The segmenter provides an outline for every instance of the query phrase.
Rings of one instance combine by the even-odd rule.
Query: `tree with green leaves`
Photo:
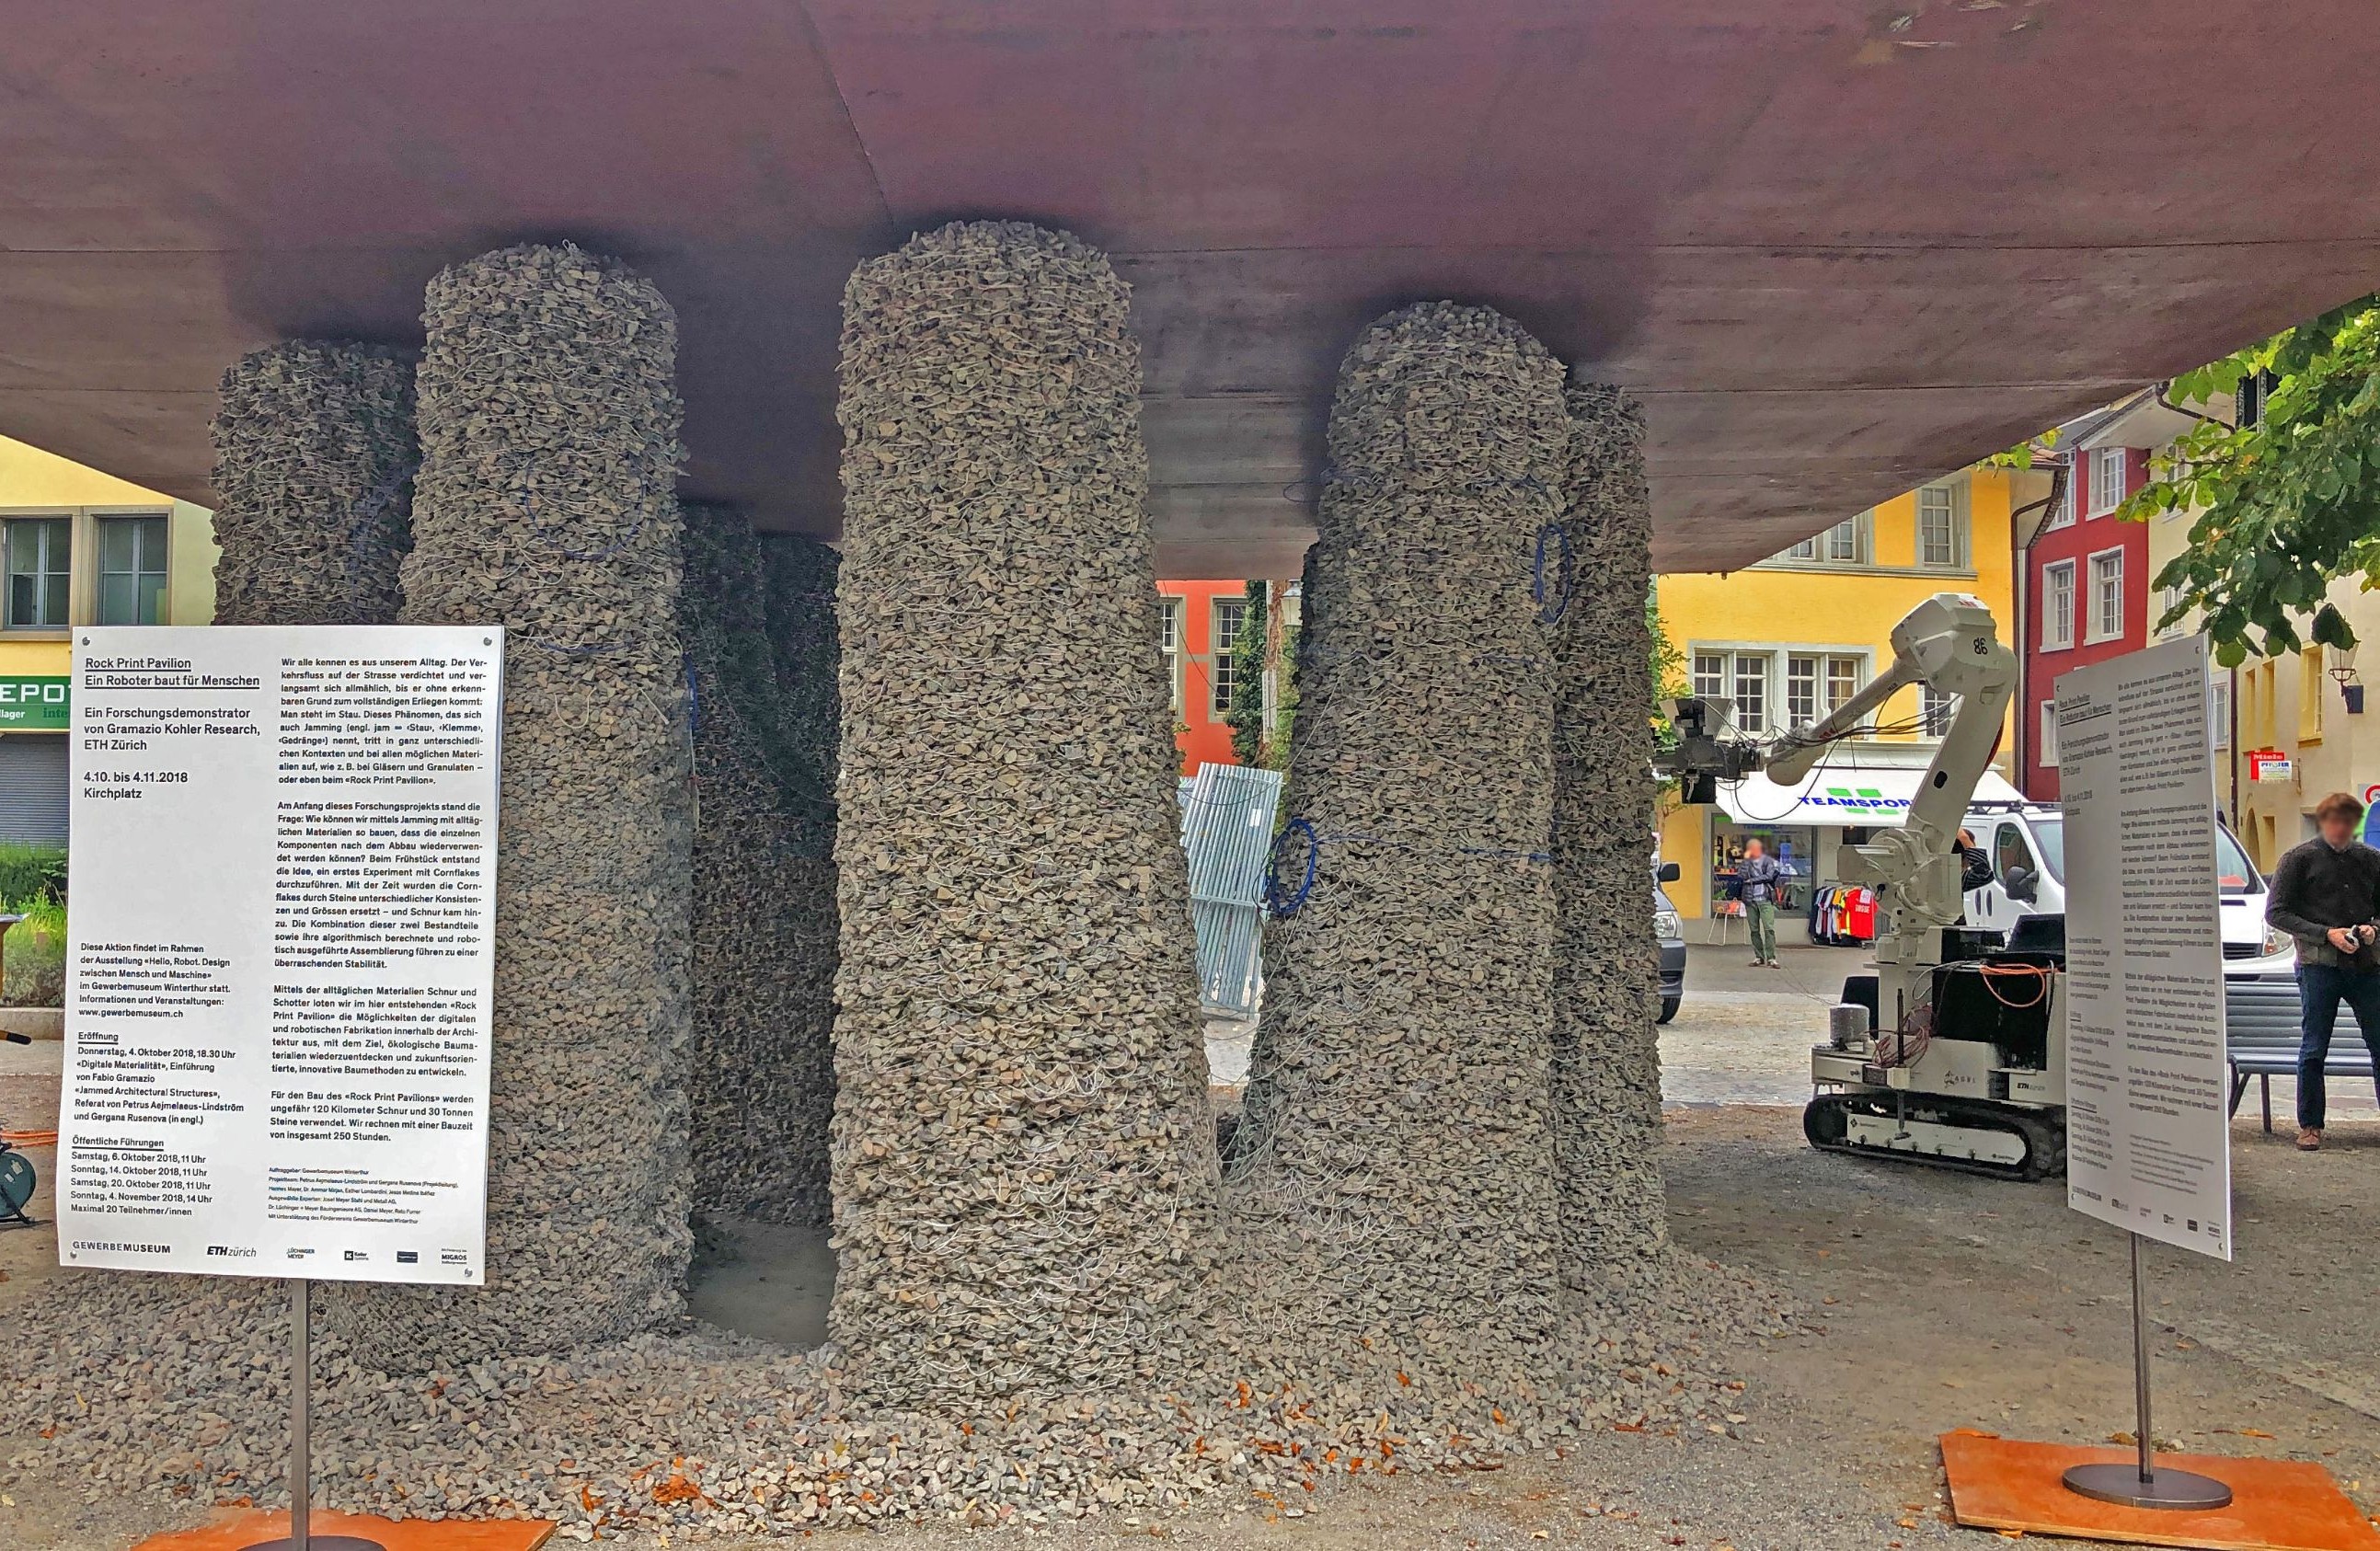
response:
[[[1234,758],[1243,766],[1262,766],[1270,731],[1265,726],[1263,681],[1269,618],[1269,584],[1260,579],[1245,582],[1244,612],[1232,648],[1232,689],[1224,719],[1231,729]]]
[[[2155,479],[2124,503],[2121,515],[2136,520],[2168,512],[2197,512],[2186,550],[2157,575],[2156,585],[2179,593],[2160,625],[2197,610],[2220,663],[2234,667],[2253,651],[2266,656],[2294,651],[2307,640],[2341,648],[2354,644],[2354,634],[2326,596],[2334,581],[2354,576],[2366,590],[2380,588],[2380,294],[2359,299],[2173,381],[2168,402],[2183,405],[2214,402],[2248,383],[2261,403],[2246,426],[2204,418],[2151,461]]]

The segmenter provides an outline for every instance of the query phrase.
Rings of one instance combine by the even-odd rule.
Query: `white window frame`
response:
[[[1242,597],[1216,596],[1209,599],[1210,717],[1219,717],[1228,713],[1234,685],[1233,678],[1234,652],[1239,631],[1246,627],[1249,612],[1249,599]],[[1227,611],[1237,611],[1230,639],[1226,639],[1222,622]]]
[[[2096,645],[2120,640],[2125,633],[2123,591],[2125,585],[2123,547],[2116,546],[2089,553],[2085,572],[2090,590],[2082,620],[2082,645]],[[2101,562],[2113,560],[2115,624],[2110,628],[2103,607]]]
[[[2039,714],[2038,763],[2045,769],[2058,769],[2059,762],[2056,703],[2052,698],[2040,701]]]
[[[1169,682],[1171,709],[1179,717],[1183,708],[1184,665],[1183,658],[1184,632],[1186,600],[1180,595],[1160,595],[1161,615],[1161,647]]]
[[[1827,657],[1815,652],[1794,651],[1785,653],[1784,697],[1785,725],[1788,729],[1813,724],[1825,713],[1819,708],[1823,703],[1827,673]],[[1797,685],[1806,685],[1805,695],[1797,691]],[[1804,665],[1808,668],[1806,673],[1800,671]]]
[[[1696,648],[1690,653],[1690,673],[1695,696],[1706,699],[1725,698],[1728,694],[1730,659],[1732,654],[1727,650]]]
[[[2098,447],[2090,451],[2090,485],[2088,516],[2096,517],[2114,512],[2125,496],[2124,483],[2128,476],[2128,452],[2123,447]]]
[[[1966,492],[1963,483],[1943,483],[1922,487],[1915,492],[1916,526],[1913,561],[1919,569],[1940,571],[1967,571],[1972,565]],[[1929,553],[1929,519],[1938,517],[1947,549],[1938,560]]]
[[[2228,675],[2218,672],[2210,674],[2208,704],[2209,708],[2209,746],[2216,750],[2227,750],[2230,745],[2230,717],[2231,685]]]
[[[2175,611],[2182,602],[2183,589],[2178,585],[2170,585],[2161,589],[2157,617],[2161,620]],[[2181,619],[2177,618],[2170,624],[2159,625],[2159,639],[2170,639],[2180,636],[2186,626]]]
[[[1940,690],[1931,683],[1920,681],[1920,728],[1924,736],[1938,739],[1946,736],[1957,713],[1961,697]]]
[[[1733,704],[1733,723],[1738,731],[1747,733],[1764,733],[1768,731],[1775,697],[1776,656],[1773,652],[1753,649],[1730,652],[1728,682]],[[1758,707],[1747,708],[1746,684],[1757,686]]]
[[[2050,531],[2072,526],[2077,521],[2077,481],[2081,471],[2078,461],[2070,458],[2064,471],[2065,477],[2060,486],[2058,500],[2043,531]]]
[[[2041,637],[2040,649],[2046,652],[2071,649],[2076,644],[2077,606],[2079,600],[2079,575],[2076,562],[2072,557],[2046,563],[2042,569]],[[2063,607],[2056,605],[2053,583],[2054,576],[2062,576],[2064,584]]]

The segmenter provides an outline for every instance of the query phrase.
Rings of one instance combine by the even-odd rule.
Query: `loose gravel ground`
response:
[[[1811,1312],[1806,1334],[1727,1342],[1743,1388],[1710,1424],[1585,1433],[1547,1456],[1477,1458],[1475,1468],[1330,1478],[1314,1493],[1238,1480],[1171,1512],[1119,1503],[1089,1520],[1019,1531],[1087,1548],[1158,1537],[1185,1547],[1574,1546],[1872,1551],[1971,1544],[1941,1518],[1936,1434],[1960,1424],[2042,1438],[2096,1442],[2130,1425],[2130,1372],[2121,1238],[2068,1211],[2056,1185],[2021,1186],[1821,1156],[1801,1145],[1795,1106],[1689,1104],[1670,1110],[1666,1153],[1673,1236],[1691,1252],[1745,1268]],[[2232,1266],[2162,1251],[2151,1256],[2161,1441],[2198,1451],[2305,1458],[2322,1462],[2370,1509],[2380,1487],[2380,1271],[2359,1249],[2380,1206],[2380,1128],[2363,1093],[2322,1155],[2302,1157],[2245,1116],[2234,1132],[2240,1260]],[[0,1465],[0,1544],[30,1551],[117,1551],[141,1532],[201,1517],[200,1501],[94,1485],[42,1470]],[[1682,1087],[1720,1082],[1725,1062],[1771,1038],[1797,1050],[1809,1037],[1771,991],[1739,992],[1698,954],[1686,1005],[1712,1018],[1706,1028],[1682,1017],[1663,1032],[1670,1076]],[[55,1237],[46,1230],[0,1234],[0,1328],[38,1343],[56,1282]],[[947,1545],[956,1532],[947,1525],[891,1527],[880,1538],[893,1547]],[[689,1436],[715,1436],[714,1401],[664,1419]],[[0,1440],[0,1461],[39,1446],[15,1432]],[[664,1544],[658,1532],[618,1536],[641,1551]],[[260,1385],[282,1360],[276,1351],[255,1354]],[[469,1378],[452,1390],[457,1408],[480,1404]],[[391,1424],[389,1447],[401,1449],[408,1424]],[[707,1544],[756,1546],[733,1534]]]

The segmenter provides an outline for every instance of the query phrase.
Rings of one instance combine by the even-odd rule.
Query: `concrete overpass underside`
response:
[[[309,334],[419,344],[423,284],[443,265],[511,240],[574,238],[651,274],[681,315],[688,497],[735,503],[765,528],[833,535],[840,524],[832,405],[839,301],[854,263],[954,216],[1014,217],[1072,230],[1106,251],[1132,288],[1161,570],[1176,574],[1291,574],[1310,534],[1333,370],[1364,323],[1402,303],[1443,297],[1499,308],[1587,375],[1633,388],[1647,406],[1658,566],[1731,567],[2089,406],[2372,288],[2380,271],[2380,37],[2355,6],[2168,0],[2151,9],[2058,0],[1803,0],[1757,7],[1713,0],[542,0],[326,6],[305,0],[90,0],[12,16],[0,74],[0,430],[190,500],[211,500],[206,428],[221,370],[247,349]]]

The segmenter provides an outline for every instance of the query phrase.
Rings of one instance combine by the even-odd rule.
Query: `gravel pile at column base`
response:
[[[1391,1403],[1228,1372],[1158,1394],[1073,1398],[921,1414],[855,1409],[846,1377],[817,1354],[794,1354],[706,1327],[644,1336],[565,1358],[508,1358],[395,1379],[356,1363],[344,1342],[318,1331],[313,1428],[318,1504],[336,1509],[431,1518],[552,1518],[571,1540],[638,1527],[682,1535],[795,1534],[816,1527],[900,1521],[990,1524],[1186,1507],[1221,1496],[1307,1506],[1362,1474],[1480,1468],[1609,1428],[1729,1432],[1742,1402],[1727,1355],[1754,1338],[1792,1333],[1791,1310],[1711,1263],[1675,1259],[1661,1270],[1663,1314],[1649,1322],[1582,1304],[1572,1311],[1578,1360],[1568,1381],[1538,1398],[1415,1387]],[[285,1506],[287,1294],[278,1282],[80,1274],[44,1292],[41,1343],[14,1345],[0,1363],[0,1488],[220,1502],[244,1497]]]
[[[813,749],[789,746],[773,646],[762,547],[747,521],[730,508],[688,504],[686,513],[687,649],[697,693],[695,755],[698,800],[693,852],[693,1034],[688,1062],[694,1201],[699,1210],[771,1221],[823,1221],[827,1214],[827,1133],[832,1104],[831,1040],[834,918],[831,864],[819,847],[832,842],[832,810],[820,802]]]
[[[1573,382],[1565,389],[1572,423],[1567,500],[1552,591],[1556,697],[1554,737],[1554,883],[1560,915],[1555,963],[1554,1094],[1565,1278],[1576,1287],[1628,1273],[1627,1263],[1659,1254],[1668,1241],[1659,1159],[1661,1091],[1657,1032],[1658,958],[1648,904],[1653,794],[1650,778],[1650,640],[1644,610],[1649,587],[1650,504],[1645,479],[1642,410],[1616,387]]]
[[[212,529],[221,551],[215,569],[215,623],[226,624],[388,624],[398,607],[398,568],[409,542],[409,493],[418,454],[414,431],[414,368],[407,354],[386,347],[343,342],[294,341],[249,354],[222,374],[220,408],[212,425],[217,504]]]
[[[487,1279],[484,1289],[331,1284],[323,1320],[382,1365],[419,1372],[506,1354],[565,1350],[667,1323],[679,1315],[690,1242],[685,1064],[689,1016],[690,733],[679,602],[681,570],[674,313],[650,280],[568,245],[515,247],[448,267],[427,287],[417,418],[423,455],[413,510],[415,546],[403,569],[405,624],[506,624],[501,830],[498,834]]]

